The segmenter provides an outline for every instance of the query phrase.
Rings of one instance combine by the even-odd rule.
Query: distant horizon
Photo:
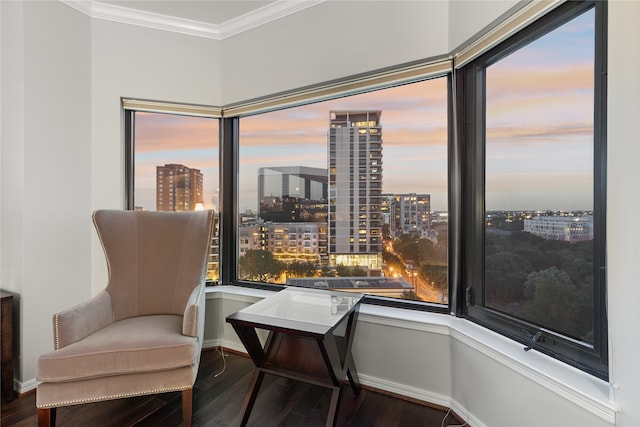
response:
[[[488,67],[487,71],[486,146],[486,189],[485,206],[488,211],[588,211],[593,209],[593,60],[594,14],[591,10]],[[306,166],[327,169],[327,134],[332,110],[381,110],[383,193],[430,193],[432,210],[446,212],[448,204],[448,78],[438,77],[429,80],[271,112],[240,118],[238,188],[238,210],[257,209],[257,171],[259,167],[286,166]],[[200,169],[204,177],[205,207],[219,208],[218,120],[166,114],[136,112],[135,127],[135,204],[155,210],[155,166],[165,163],[181,163],[189,167]]]

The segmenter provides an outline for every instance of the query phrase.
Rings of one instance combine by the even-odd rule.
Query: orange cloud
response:
[[[532,94],[548,93],[553,94],[576,92],[589,92],[593,91],[594,73],[593,64],[560,64],[556,67],[547,65],[536,67],[535,65],[521,66],[502,65],[499,63],[487,69],[487,98],[491,99],[499,96],[520,97]]]
[[[217,119],[142,112],[137,112],[135,116],[135,152],[163,151],[218,148],[219,123]]]
[[[387,144],[439,144],[446,140],[447,108],[447,96],[446,79],[441,78],[353,96],[244,118],[240,122],[240,143],[242,147],[296,144],[319,144],[326,145],[331,110],[382,110],[383,141]]]

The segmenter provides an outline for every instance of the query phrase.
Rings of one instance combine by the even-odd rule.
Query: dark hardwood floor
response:
[[[193,426],[237,426],[242,402],[254,369],[252,361],[247,357],[225,351],[226,368],[222,374],[215,376],[223,368],[223,361],[219,350],[205,350],[202,355],[198,378],[195,385],[193,407]],[[307,427],[324,426],[329,405],[330,389],[267,375],[263,383],[248,424],[255,427]],[[170,393],[64,407],[57,410],[57,426],[103,426],[107,427],[138,426],[178,426],[181,422],[181,393]],[[437,427],[460,424],[459,420],[444,411],[393,397],[363,388],[359,395],[355,396],[349,387],[345,387],[339,411],[337,425],[342,426],[384,426]],[[2,402],[0,425],[4,426],[37,426],[34,391],[8,403]]]

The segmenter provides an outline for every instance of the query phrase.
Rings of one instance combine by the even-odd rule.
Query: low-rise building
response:
[[[524,220],[524,231],[549,240],[558,240],[572,242],[588,241],[593,239],[593,216],[576,216],[572,217],[556,216],[539,216]]]

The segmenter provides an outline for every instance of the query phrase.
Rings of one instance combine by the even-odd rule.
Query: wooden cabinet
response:
[[[0,291],[1,300],[0,321],[0,346],[2,399],[7,402],[13,400],[15,396],[14,392],[13,357],[13,295],[4,291]]]

